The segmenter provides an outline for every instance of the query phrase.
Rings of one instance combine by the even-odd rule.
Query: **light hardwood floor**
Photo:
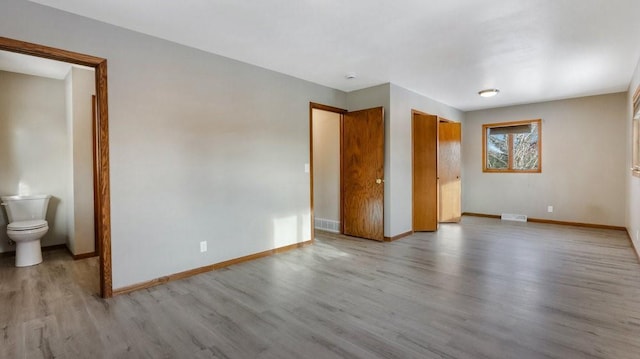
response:
[[[528,223],[504,223],[494,219],[464,217],[461,224],[446,224],[436,233],[419,233],[389,244],[324,234],[318,236],[315,245],[106,300],[98,298],[97,260],[91,258],[73,262],[64,251],[45,252],[45,262],[37,267],[14,269],[13,258],[0,258],[0,358],[425,358],[640,358],[640,266],[624,232]]]

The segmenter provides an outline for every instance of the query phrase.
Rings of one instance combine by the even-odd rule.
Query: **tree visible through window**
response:
[[[541,119],[503,123],[487,124],[483,125],[483,172],[541,172]]]

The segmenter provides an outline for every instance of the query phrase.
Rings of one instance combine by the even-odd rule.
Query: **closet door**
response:
[[[461,148],[461,124],[453,122],[440,122],[438,131],[439,149],[438,171],[439,183],[439,222],[459,222],[461,218],[461,180],[460,176]]]
[[[438,175],[437,171],[438,155],[438,118],[437,116],[414,112],[412,120],[412,136],[413,150],[412,157],[413,179],[413,231],[436,231],[438,228]]]

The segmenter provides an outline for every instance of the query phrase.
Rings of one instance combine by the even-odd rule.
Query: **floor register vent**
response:
[[[315,218],[315,228],[327,231],[336,233],[340,233],[340,222],[338,221],[331,220],[319,218]]]
[[[523,222],[527,222],[527,216],[525,215],[517,214],[513,214],[503,213],[501,216],[501,220],[506,221],[512,221]]]

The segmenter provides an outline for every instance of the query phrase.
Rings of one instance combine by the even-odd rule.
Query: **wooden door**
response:
[[[412,135],[413,151],[412,155],[413,181],[413,231],[435,231],[438,227],[438,177],[437,173],[438,151],[438,117],[436,116],[414,112],[412,120]]]
[[[371,239],[380,241],[384,240],[384,218],[383,214],[384,202],[384,185],[383,181],[384,169],[384,111],[382,107],[345,113],[343,118],[342,131],[341,171],[342,203],[342,215],[343,233],[347,235]]]
[[[459,222],[461,218],[461,194],[460,161],[461,124],[453,122],[440,122],[438,131],[439,147],[438,173],[439,181],[439,222]]]

